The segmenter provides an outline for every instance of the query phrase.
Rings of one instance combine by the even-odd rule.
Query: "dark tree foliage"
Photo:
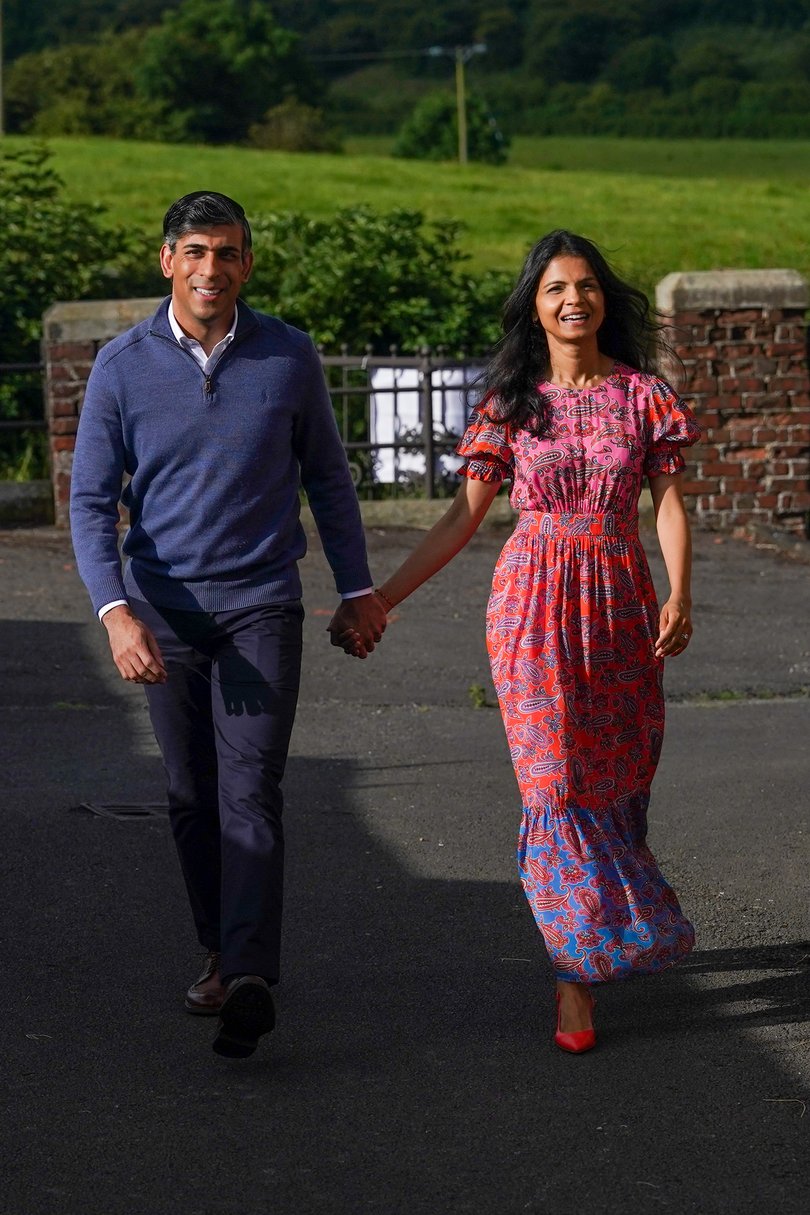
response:
[[[158,23],[163,12],[179,6],[182,0],[3,0],[4,57],[6,61],[13,61],[23,54],[49,47],[90,41],[105,31],[117,32],[133,27],[144,27]]]
[[[676,56],[668,39],[657,36],[649,36],[630,43],[615,54],[610,61],[604,73],[606,80],[621,92],[627,93],[648,89],[666,89],[669,85],[672,72],[676,62]]]
[[[162,109],[161,133],[168,139],[231,143],[245,137],[251,124],[259,121],[267,111],[290,95],[309,102],[318,98],[313,76],[299,49],[297,36],[276,23],[268,5],[259,0],[186,0],[178,9],[165,12],[160,24],[146,34],[134,75],[141,94],[156,101]]]
[[[621,46],[622,38],[610,9],[600,6],[589,10],[571,12],[545,32],[530,49],[528,59],[530,67],[551,79],[564,82],[588,82],[598,76],[606,60]]]
[[[26,53],[89,44],[138,29],[143,36],[126,63],[127,82],[115,64],[119,90],[97,84],[97,62],[87,57],[88,83],[75,83],[68,66],[60,82],[51,61],[42,63],[51,85],[41,105],[48,118],[24,120],[29,130],[102,130],[132,135],[157,106],[163,116],[153,133],[164,139],[242,140],[250,126],[289,96],[324,109],[327,119],[341,121],[346,132],[396,132],[421,95],[452,86],[454,48],[482,43],[489,49],[468,64],[469,87],[484,92],[502,124],[514,132],[676,135],[810,135],[810,117],[800,100],[810,69],[810,0],[604,0],[569,0],[556,6],[544,0],[220,0],[8,0],[4,0],[5,62],[12,65]],[[98,92],[108,96],[95,127],[89,117]],[[120,102],[134,87],[138,97],[129,116]],[[27,62],[29,95],[39,65]],[[183,17],[197,11],[198,38]],[[332,86],[332,96],[316,92],[316,78]],[[19,121],[12,106],[10,126]]]
[[[6,118],[9,131],[46,137],[57,134],[108,135],[138,138],[153,138],[160,115],[159,108],[151,98],[137,92],[132,66],[140,49],[142,37],[139,31],[132,29],[120,34],[106,33],[94,42],[53,47],[23,55],[8,70],[5,90]]]
[[[355,51],[359,40],[365,43],[364,49],[418,49],[436,43],[454,44],[480,40],[483,34],[503,28],[518,32],[520,58],[525,61],[543,30],[553,35],[560,26],[583,14],[606,13],[625,36],[660,35],[692,26],[731,25],[752,30],[801,30],[810,20],[810,0],[614,0],[608,5],[602,0],[570,0],[564,5],[552,5],[543,0],[260,0],[261,6],[283,27],[300,33],[307,50]],[[184,0],[3,0],[5,59],[11,62],[21,54],[47,46],[87,41],[104,31],[158,25],[163,14],[180,8]]]

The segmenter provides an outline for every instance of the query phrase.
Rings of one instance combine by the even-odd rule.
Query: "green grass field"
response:
[[[791,267],[810,275],[810,142],[621,140],[612,138],[516,139],[508,165],[497,168],[388,159],[386,140],[353,140],[343,156],[295,155],[244,149],[161,145],[101,139],[57,138],[50,141],[55,165],[75,199],[102,202],[113,218],[154,232],[157,245],[161,215],[170,202],[185,191],[208,186],[236,196],[251,211],[293,209],[324,217],[341,207],[365,203],[384,210],[399,206],[420,210],[430,219],[452,217],[465,223],[463,242],[474,268],[492,267],[516,273],[530,244],[549,229],[564,226],[592,237],[608,252],[621,271],[648,291],[670,271],[741,267]],[[7,136],[6,147],[19,142]]]

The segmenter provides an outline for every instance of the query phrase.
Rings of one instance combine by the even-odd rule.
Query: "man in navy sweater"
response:
[[[176,201],[165,215],[160,264],[172,291],[153,316],[103,347],[91,373],[81,414],[72,474],[71,521],[78,568],[107,632],[115,664],[123,679],[145,685],[151,719],[166,768],[171,823],[199,940],[208,953],[202,975],[185,994],[188,1012],[220,1015],[214,1050],[230,1057],[249,1056],[276,1019],[270,987],[278,981],[284,848],[281,782],[297,703],[303,610],[297,564],[307,545],[299,517],[299,484],[305,488],[342,601],[329,629],[358,634],[360,657],[373,650],[385,627],[385,608],[372,590],[359,509],[316,350],[307,334],[236,302],[253,265],[250,228],[241,205],[216,192],[195,192]],[[118,499],[130,510],[123,571],[117,547]]]

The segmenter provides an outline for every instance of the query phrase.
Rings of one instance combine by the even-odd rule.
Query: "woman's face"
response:
[[[537,317],[548,338],[568,342],[577,342],[594,338],[604,319],[605,313],[604,293],[590,265],[585,259],[568,254],[553,259],[548,265],[539,282],[535,299]]]

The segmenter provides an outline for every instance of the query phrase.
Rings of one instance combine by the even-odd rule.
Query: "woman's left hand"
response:
[[[679,655],[685,650],[692,636],[692,629],[690,609],[682,600],[670,599],[663,606],[660,613],[659,634],[655,646],[655,658],[665,658]]]

